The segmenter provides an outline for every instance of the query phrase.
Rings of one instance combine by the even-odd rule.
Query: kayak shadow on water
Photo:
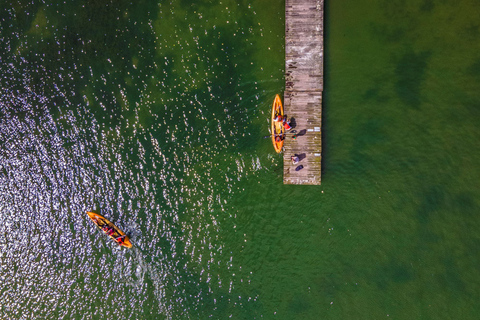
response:
[[[142,234],[141,230],[135,228],[129,229],[131,228],[126,228],[124,232],[129,237],[131,241],[133,246],[135,246],[135,240],[139,240]]]

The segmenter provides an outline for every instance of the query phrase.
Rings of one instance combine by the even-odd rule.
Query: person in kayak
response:
[[[110,236],[114,234],[115,231],[114,228],[107,225],[103,225],[105,226],[102,226],[102,230]]]
[[[121,236],[117,238],[116,239],[117,243],[120,245],[124,244],[124,240],[126,236],[127,235],[122,235],[124,236]]]

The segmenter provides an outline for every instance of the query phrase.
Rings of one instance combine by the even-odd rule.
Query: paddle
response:
[[[266,139],[271,137],[275,135],[276,136],[283,136],[281,135],[283,134],[273,134],[265,136],[264,135],[263,139]],[[295,132],[289,131],[291,132],[285,132],[283,135],[285,135],[288,133],[296,134],[296,132]]]

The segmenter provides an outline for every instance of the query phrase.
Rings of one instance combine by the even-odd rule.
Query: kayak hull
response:
[[[274,148],[277,153],[280,153],[282,149],[285,137],[285,129],[282,121],[275,121],[275,119],[279,114],[283,120],[284,114],[283,106],[280,97],[277,93],[273,102],[272,106],[271,125],[271,129],[272,141]]]
[[[115,239],[119,237],[125,235],[125,233],[117,227],[111,222],[107,219],[99,214],[92,212],[87,212],[87,213],[90,218],[100,230],[106,234],[111,238],[118,244],[125,247],[129,248],[133,247],[128,236],[125,236],[124,241],[122,244],[118,243]],[[112,235],[108,235],[101,227],[105,225],[106,225],[113,228],[114,229],[114,233]]]

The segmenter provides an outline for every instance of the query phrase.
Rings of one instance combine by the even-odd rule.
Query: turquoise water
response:
[[[269,105],[284,88],[284,1],[208,1],[139,1],[134,4],[122,1],[45,1],[8,1],[0,5],[0,69],[1,73],[0,116],[0,319],[404,319],[477,319],[480,288],[478,242],[479,156],[480,54],[478,4],[474,1],[334,1],[325,4],[325,87],[323,107],[323,158],[322,187],[282,185],[282,159],[263,136],[268,134]],[[121,250],[98,231],[85,214],[89,209],[105,215],[130,235],[134,248]]]

